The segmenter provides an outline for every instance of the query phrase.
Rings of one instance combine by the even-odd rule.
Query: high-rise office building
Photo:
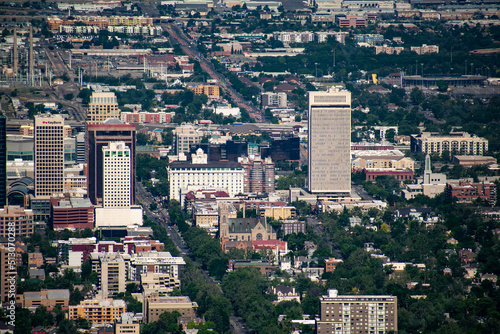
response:
[[[103,167],[102,169],[104,174],[103,179],[104,186],[103,193],[103,207],[130,207],[130,160],[131,162],[130,150],[125,144],[124,142],[112,142],[102,148],[103,160]]]
[[[198,133],[194,127],[190,125],[186,125],[175,128],[175,132],[176,146],[176,150],[177,154],[182,153],[180,152],[187,153],[190,151],[190,145],[200,143],[202,138],[202,134]]]
[[[108,146],[111,142],[115,142],[119,141],[124,143],[130,150],[130,174],[129,178],[130,194],[130,205],[135,205],[135,158],[136,136],[136,130],[135,125],[124,124],[117,119],[108,119],[102,124],[89,125],[87,129],[88,147],[88,152],[89,156],[88,163],[88,182],[87,186],[89,198],[94,205],[102,205],[104,185],[103,154],[103,147]]]
[[[330,289],[328,296],[320,297],[320,306],[321,310],[320,321],[317,322],[317,334],[333,334],[383,334],[391,331],[397,333],[397,297],[385,295],[339,295],[336,289]]]
[[[75,137],[76,157],[76,163],[85,163],[86,148],[85,133],[83,132],[79,132]]]
[[[351,94],[347,91],[331,88],[330,90],[309,92],[309,139],[308,156],[309,160],[308,179],[308,188],[311,193],[344,195],[350,193],[351,187],[350,152],[351,114]]]
[[[7,147],[6,126],[6,117],[0,114],[0,207],[6,206],[7,202],[7,152],[6,145]]]
[[[120,111],[118,107],[117,99],[114,92],[93,92],[90,98],[90,101],[87,112],[87,125],[92,124],[102,124],[106,119],[111,118],[115,118],[120,119]]]
[[[34,164],[35,186],[35,197],[48,197],[55,193],[62,193],[64,188],[64,119],[58,115],[53,117],[35,117],[34,142]]]

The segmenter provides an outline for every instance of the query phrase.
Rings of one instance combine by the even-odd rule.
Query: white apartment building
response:
[[[271,107],[286,108],[287,106],[287,97],[286,93],[282,92],[278,93],[267,92],[262,94],[262,106],[265,107]]]
[[[163,252],[151,251],[149,252],[143,252],[139,254],[133,254],[130,260],[127,272],[127,276],[129,280],[140,280],[142,275],[150,273],[157,274],[165,274],[177,280],[179,279],[179,272],[185,267],[185,260],[181,257],[173,257],[170,252]]]
[[[411,148],[412,152],[422,152],[426,154],[436,153],[440,156],[445,151],[452,153],[458,153],[464,155],[482,155],[488,151],[488,140],[465,132],[458,132],[442,135],[438,133],[428,132],[424,132],[419,135],[411,135]]]
[[[35,197],[41,197],[50,196],[55,193],[62,193],[64,189],[64,119],[58,115],[50,118],[35,116],[34,141],[34,159],[35,193]]]
[[[109,208],[124,207],[128,208],[131,204],[130,199],[130,166],[131,162],[130,149],[126,146],[124,142],[112,142],[102,148],[103,160],[102,172],[103,174],[103,208]]]
[[[172,162],[168,167],[168,174],[170,185],[170,190],[169,194],[170,198],[181,202],[181,192],[186,193],[188,188],[196,187],[199,189],[207,188],[225,191],[232,197],[243,192],[244,188],[244,170],[242,166],[236,162],[226,161],[208,162],[206,153],[205,155],[202,149],[198,149],[196,153],[192,158],[193,162],[179,162],[181,161]]]

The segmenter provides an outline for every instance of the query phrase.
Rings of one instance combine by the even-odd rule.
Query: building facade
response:
[[[7,145],[6,122],[6,117],[0,114],[0,207],[6,206],[7,202]]]
[[[167,312],[178,311],[181,315],[180,322],[186,324],[189,322],[194,321],[196,317],[195,310],[198,306],[196,302],[191,302],[190,298],[186,296],[166,297],[152,295],[145,298],[143,306],[144,322],[147,323],[158,321],[161,314]]]
[[[55,193],[62,193],[64,189],[64,119],[60,117],[45,118],[36,116],[35,121],[34,146],[34,155],[35,197],[48,197]]]
[[[131,203],[130,198],[131,191],[130,186],[130,181],[131,177],[130,173],[131,169],[130,167],[132,158],[130,155],[130,149],[126,146],[124,142],[110,142],[109,145],[102,148],[103,159],[103,164],[102,168],[103,174],[103,208],[110,207],[130,207]]]
[[[71,197],[67,198],[63,197],[51,197],[51,218],[54,230],[60,230],[68,228],[73,229],[83,229],[87,228],[94,229],[94,207],[88,198],[75,198]]]
[[[84,300],[78,305],[69,307],[68,320],[76,320],[80,318],[86,319],[94,325],[101,324],[111,324],[126,311],[126,306],[124,300],[105,299],[107,300]]]
[[[330,289],[328,296],[320,297],[320,321],[317,322],[317,333],[320,334],[332,333],[337,334],[382,334],[390,331],[397,332],[397,297],[393,296],[373,295],[339,295],[335,289]]]
[[[311,193],[339,193],[343,194],[350,193],[351,187],[350,153],[351,105],[351,92],[331,88],[328,92],[309,92],[309,142],[308,153],[309,157],[308,188]]]
[[[102,124],[106,119],[111,118],[115,118],[120,119],[120,111],[118,107],[117,99],[114,92],[93,92],[90,98],[90,101],[87,112],[87,125],[94,124]]]
[[[175,116],[175,112],[121,112],[120,117],[122,122],[129,123],[159,123],[161,124],[166,123],[170,123],[172,119]]]
[[[474,182],[461,181],[457,182],[447,182],[445,192],[447,197],[452,198],[456,198],[458,202],[466,203],[470,203],[475,200],[480,199],[485,201],[492,207],[496,205],[497,193],[496,184],[492,182]]]
[[[103,124],[89,125],[87,129],[89,157],[88,160],[88,194],[90,199],[94,205],[102,205],[104,189],[103,151],[103,147],[107,146],[112,142],[124,142],[130,151],[130,176],[129,180],[130,192],[130,204],[135,205],[135,174],[136,168],[135,164],[136,132],[136,125],[124,124],[118,120],[106,120]]]
[[[251,193],[270,193],[275,191],[275,165],[269,157],[264,159],[259,156],[255,156],[251,155],[250,157],[240,158],[238,159],[245,172],[244,175],[244,193],[248,194]]]
[[[174,199],[181,202],[182,196],[182,192],[187,193],[189,188],[196,190],[206,188],[224,190],[232,197],[244,191],[244,171],[240,164],[236,162],[227,161],[211,162],[207,162],[207,156],[200,148],[197,153],[197,158],[194,163],[184,162],[173,162],[168,167],[168,174],[170,185],[169,193],[170,199]]]
[[[98,274],[99,284],[99,289],[101,290],[104,297],[108,297],[125,291],[126,283],[126,269],[127,265],[124,256],[121,256],[120,253],[91,253],[90,256],[92,266],[92,270]]]
[[[488,140],[463,132],[457,132],[446,135],[441,135],[438,133],[424,132],[419,135],[411,135],[411,148],[412,152],[418,153],[422,152],[428,154],[436,153],[436,154],[441,155],[445,151],[452,153],[464,155],[482,155],[488,151]]]
[[[195,94],[199,95],[203,94],[209,97],[213,97],[218,98],[219,96],[219,86],[215,85],[200,85],[198,86],[190,88],[194,91]]]
[[[10,232],[14,232],[15,237],[27,237],[31,236],[34,232],[34,228],[33,211],[19,206],[4,206],[3,209],[0,209],[0,237],[9,238]]]
[[[176,153],[178,154],[182,152],[185,153],[190,153],[190,145],[201,143],[202,135],[197,132],[194,127],[190,126],[182,126],[175,129],[176,149]]]
[[[287,106],[287,97],[286,93],[282,92],[277,93],[269,92],[265,92],[267,93],[263,93],[261,98],[262,100],[262,105],[264,108],[267,107],[286,108]]]
[[[45,306],[48,311],[52,311],[55,306],[59,305],[64,310],[68,309],[70,296],[70,291],[67,289],[58,289],[46,290],[42,289],[41,291],[27,292],[16,296],[17,301],[25,308],[32,310],[37,308],[41,306]]]

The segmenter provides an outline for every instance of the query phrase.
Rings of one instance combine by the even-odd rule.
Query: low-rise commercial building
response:
[[[195,320],[196,316],[195,311],[198,306],[196,302],[192,302],[189,297],[185,296],[167,297],[156,295],[145,296],[143,307],[143,314],[145,315],[144,322],[147,323],[158,321],[161,314],[167,312],[178,311],[181,315],[179,322],[186,324]]]
[[[27,308],[33,310],[41,306],[45,306],[48,311],[52,311],[56,305],[60,305],[63,310],[68,309],[70,296],[70,293],[68,289],[55,289],[53,290],[44,290],[32,292],[25,292],[22,294],[16,295],[16,300],[23,308]]]

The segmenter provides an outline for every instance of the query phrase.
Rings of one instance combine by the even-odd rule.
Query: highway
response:
[[[233,88],[231,84],[225,76],[217,71],[211,62],[206,59],[189,37],[187,37],[177,25],[172,23],[170,24],[163,24],[162,27],[169,33],[170,37],[176,40],[180,45],[183,51],[190,57],[197,60],[204,71],[208,73],[212,79],[217,80],[222,90],[226,93],[230,95],[233,100],[240,108],[245,109],[256,122],[263,122],[264,118],[261,111],[249,102],[238,92]]]

